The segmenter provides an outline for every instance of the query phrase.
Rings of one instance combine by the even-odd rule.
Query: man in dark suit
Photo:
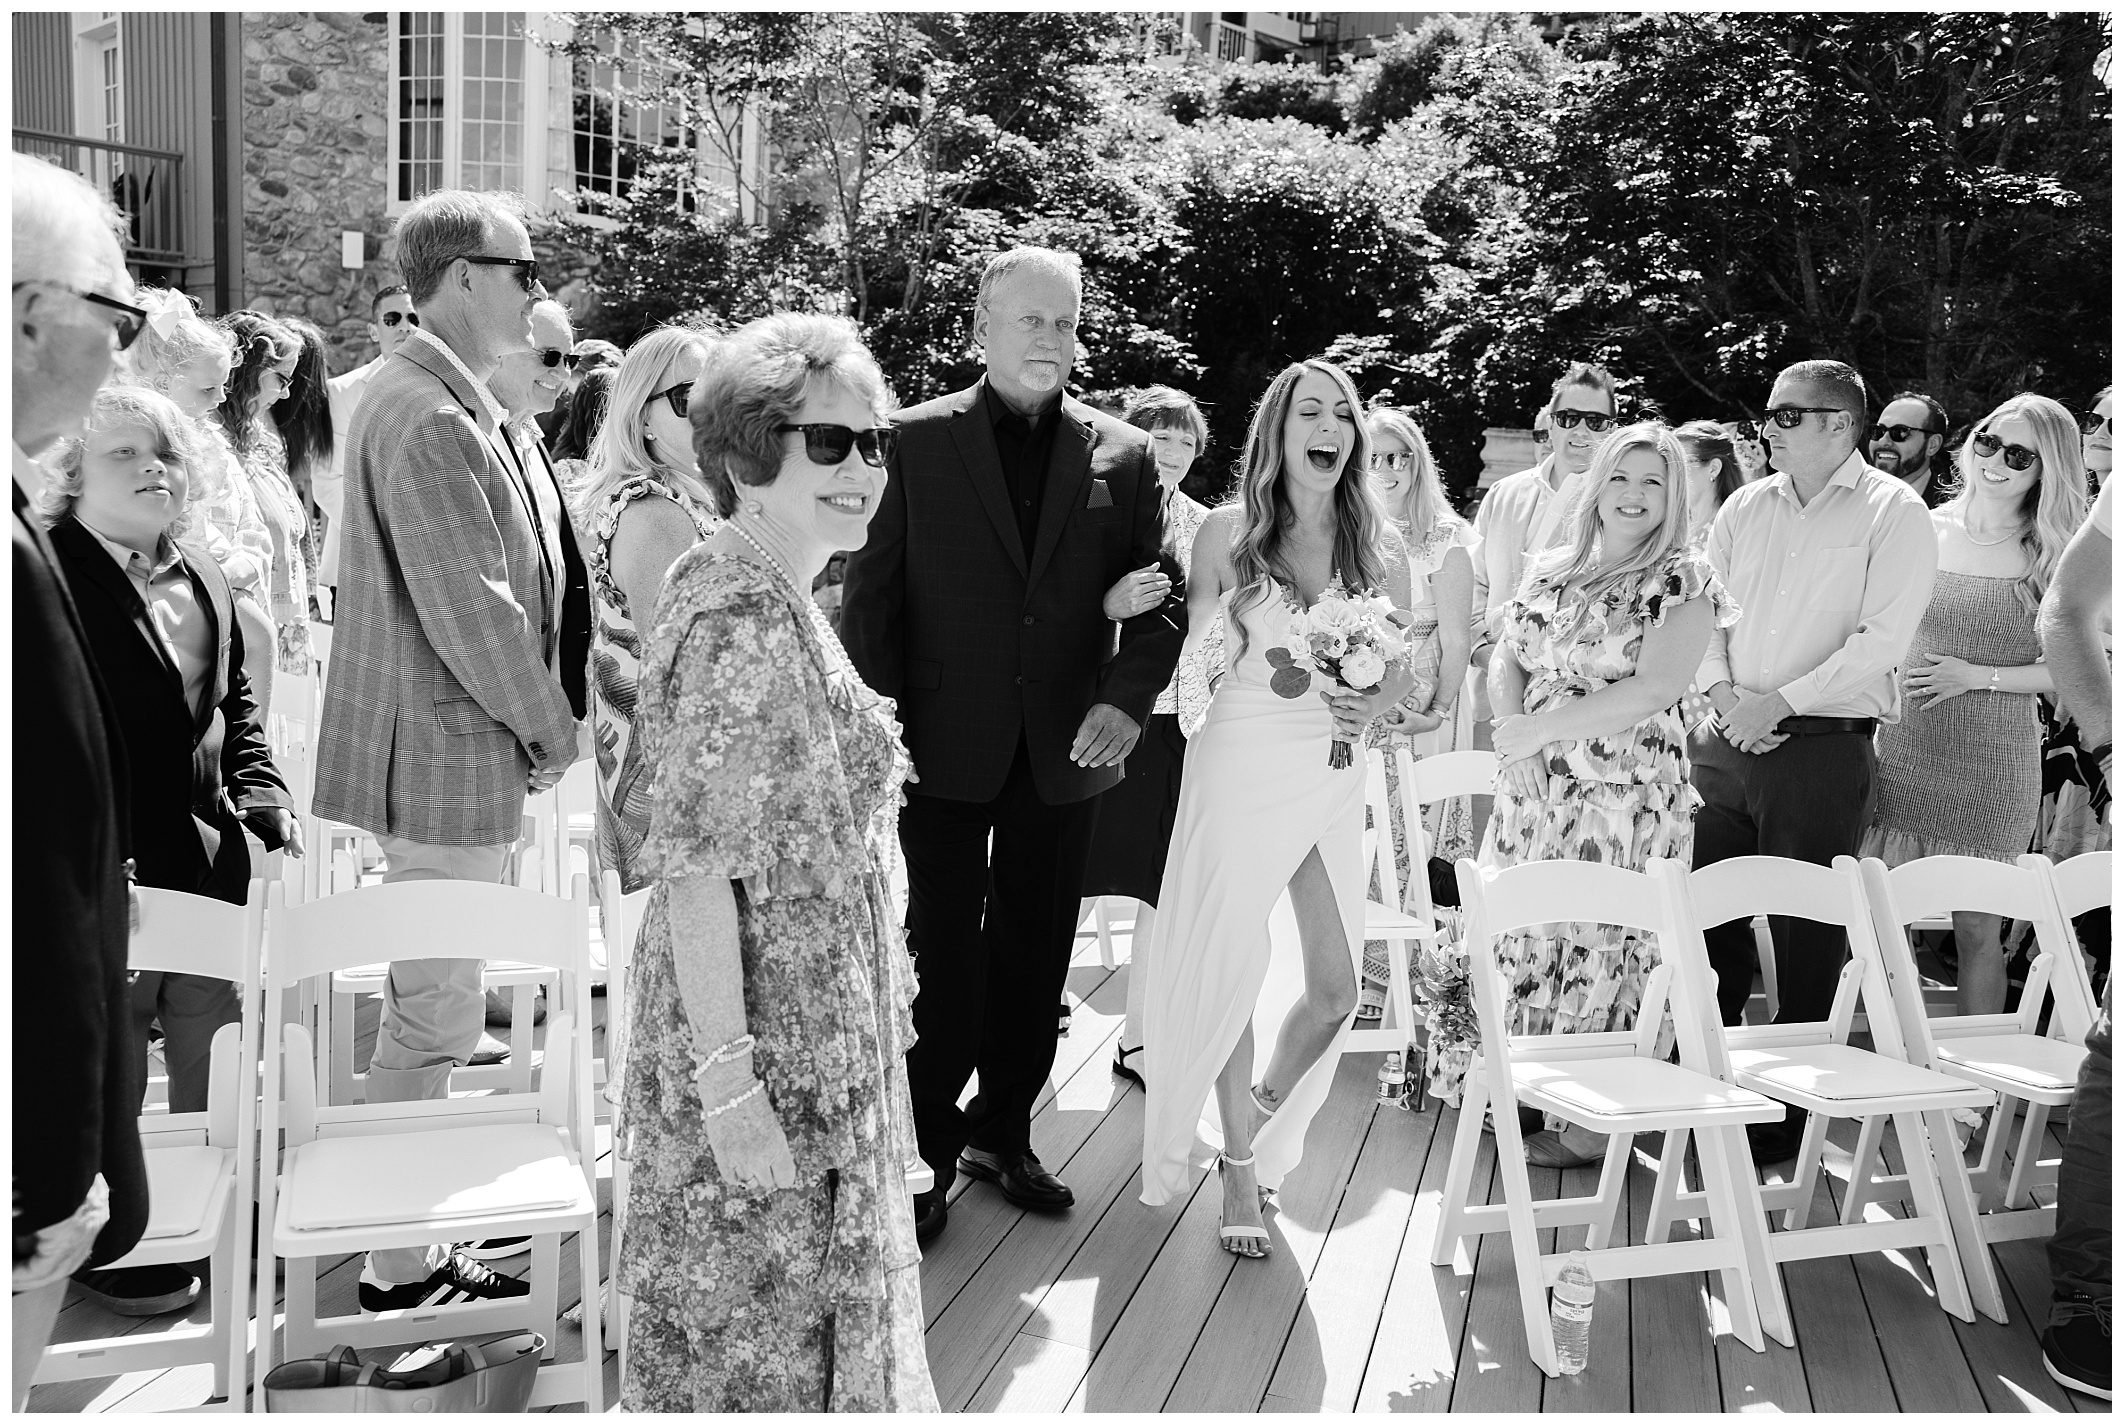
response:
[[[908,932],[920,979],[909,1071],[920,1150],[936,1177],[915,1207],[924,1239],[939,1231],[955,1170],[998,1185],[1015,1204],[1039,1210],[1063,1210],[1074,1197],[1030,1150],[1030,1112],[1056,1054],[1056,1008],[1063,988],[1098,793],[1113,785],[1177,659],[1183,633],[1178,570],[1164,604],[1121,625],[1118,642],[1100,600],[1121,576],[1160,561],[1165,515],[1147,436],[1066,396],[1082,294],[1075,255],[1024,247],[992,259],[981,280],[972,334],[988,369],[976,386],[903,412],[892,476],[865,546],[848,560],[840,631],[857,669],[873,687],[897,700],[918,777],[899,822],[910,885]],[[980,1091],[962,1112],[956,1101],[976,1070]]]
[[[133,1248],[147,1225],[147,1182],[136,1124],[140,1094],[127,990],[128,895],[121,810],[128,800],[121,737],[51,545],[28,506],[45,479],[31,457],[78,430],[119,346],[142,322],[114,233],[117,215],[93,188],[71,173],[20,153],[12,156],[13,716],[14,737],[13,910],[13,1168],[12,1403],[21,1410],[72,1273],[84,1264],[113,1261]]]

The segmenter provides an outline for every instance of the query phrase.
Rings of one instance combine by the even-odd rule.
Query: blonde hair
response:
[[[1599,445],[1562,520],[1565,541],[1530,560],[1516,592],[1522,599],[1546,587],[1580,595],[1578,618],[1613,590],[1630,588],[1689,542],[1686,455],[1673,430],[1661,422],[1641,422],[1617,429]],[[1661,525],[1618,562],[1603,566],[1603,533],[1599,517],[1600,491],[1626,455],[1642,448],[1658,453],[1666,471],[1666,508]]]
[[[1370,442],[1356,385],[1341,367],[1319,358],[1291,364],[1274,378],[1253,412],[1240,462],[1242,522],[1231,552],[1237,587],[1231,607],[1235,624],[1241,611],[1267,601],[1271,576],[1290,574],[1282,560],[1284,544],[1293,516],[1284,486],[1284,431],[1298,382],[1308,370],[1328,375],[1351,412],[1355,439],[1334,491],[1335,523],[1332,569],[1352,591],[1384,590],[1387,566],[1381,544],[1387,517],[1367,473]],[[1240,653],[1244,653],[1248,634],[1240,624]]]
[[[1956,489],[1942,507],[1961,519],[1969,502],[1976,460],[1973,438],[2001,420],[2018,416],[2031,424],[2042,469],[2038,479],[2024,497],[2019,513],[2024,521],[2019,543],[2028,556],[2028,570],[2016,583],[2016,595],[2030,615],[2036,613],[2063,551],[2087,514],[2088,502],[2081,436],[2076,419],[2059,401],[2025,391],[2008,398],[1976,424],[1954,459]]]
[[[688,326],[666,324],[636,341],[613,371],[605,415],[587,454],[588,472],[580,494],[580,510],[587,519],[609,493],[627,481],[652,472],[682,488],[706,506],[712,507],[711,491],[696,473],[677,468],[652,454],[644,434],[643,417],[651,396],[671,384],[672,371],[689,355],[704,358],[712,338],[708,331]]]
[[[1412,455],[1412,478],[1401,509],[1386,512],[1407,526],[1414,540],[1421,541],[1439,522],[1464,523],[1448,501],[1433,455],[1421,427],[1402,410],[1381,406],[1365,412],[1364,420],[1373,438],[1389,434],[1407,446]]]
[[[35,500],[36,511],[49,529],[73,513],[82,492],[86,437],[129,424],[141,425],[155,434],[160,458],[185,475],[186,497],[166,527],[166,533],[174,540],[188,533],[198,466],[191,424],[169,398],[142,387],[112,385],[100,389],[94,397],[82,435],[63,439],[44,462],[49,476]]]
[[[150,315],[133,347],[117,359],[123,374],[136,383],[167,394],[172,373],[193,360],[212,351],[233,360],[236,346],[228,330],[200,314],[197,302],[187,294],[166,288],[141,288],[133,300]]]

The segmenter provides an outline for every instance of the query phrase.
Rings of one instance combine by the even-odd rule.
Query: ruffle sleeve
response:
[[[1647,627],[1661,626],[1668,610],[1705,596],[1711,598],[1716,628],[1732,627],[1740,618],[1741,610],[1701,551],[1686,549],[1678,551],[1659,567],[1649,572],[1640,588],[1631,613]]]

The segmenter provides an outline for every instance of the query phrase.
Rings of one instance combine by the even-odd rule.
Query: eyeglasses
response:
[[[542,366],[550,370],[565,364],[568,369],[573,370],[578,366],[580,359],[575,353],[565,352],[558,348],[540,348],[536,352]]]
[[[1574,428],[1583,422],[1590,433],[1601,434],[1609,432],[1617,426],[1619,419],[1616,415],[1558,408],[1550,413],[1553,427],[1568,430]]]
[[[384,312],[379,319],[381,325],[386,328],[393,328],[403,324],[417,328],[422,324],[416,312],[402,312],[394,311]]]
[[[147,322],[148,314],[145,310],[99,293],[77,289],[56,282],[39,279],[13,283],[12,291],[30,285],[49,287],[73,296],[85,302],[108,309],[118,315],[112,319],[117,350],[125,351],[135,342]]]
[[[1772,422],[1780,429],[1795,429],[1801,422],[1805,414],[1834,414],[1841,408],[1819,408],[1786,406],[1771,409],[1758,418],[1745,418],[1735,422],[1736,431],[1742,439],[1758,439]]]
[[[2007,467],[2016,472],[2025,471],[2038,464],[2041,458],[2037,452],[2018,445],[2004,443],[1996,436],[1988,432],[1981,432],[1971,437],[1971,445],[1979,456],[1987,458],[1999,456]]]
[[[688,413],[690,391],[692,382],[688,381],[665,388],[652,394],[645,403],[645,406],[653,405],[657,399],[667,400],[674,414],[683,420]]]
[[[474,265],[511,267],[517,270],[518,279],[525,293],[532,292],[539,282],[539,263],[537,259],[522,259],[475,254],[460,254],[460,258]]]
[[[1367,468],[1376,471],[1382,470],[1397,473],[1412,469],[1414,456],[1412,451],[1388,452],[1373,451],[1368,454]]]
[[[1935,435],[1944,433],[1939,430],[1930,427],[1899,424],[1887,426],[1877,423],[1868,428],[1868,442],[1877,442],[1885,438],[1897,444],[1907,441],[1915,435]]]
[[[2112,417],[2090,412],[2081,417],[2079,423],[2082,434],[2091,435],[2112,427]]]
[[[831,466],[843,463],[852,448],[860,451],[864,463],[881,468],[890,461],[897,441],[897,428],[887,426],[858,430],[842,424],[827,423],[779,424],[776,431],[801,433],[804,437],[806,453],[812,463]]]

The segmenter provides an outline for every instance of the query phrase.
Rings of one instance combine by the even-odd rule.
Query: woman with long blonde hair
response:
[[[1960,854],[2010,861],[2030,848],[2040,806],[2042,733],[2035,699],[2056,687],[2043,659],[2034,619],[2059,557],[2087,512],[2087,492],[2078,424],[2063,404],[2023,392],[2008,399],[1978,423],[1956,457],[1957,489],[1931,516],[1939,547],[1938,575],[1902,671],[1903,715],[1878,732],[1879,800],[1861,851],[1894,864],[1932,854]],[[1957,1003],[1965,1015],[2003,1010],[2007,987],[1999,917],[1956,913]]]
[[[1189,747],[1150,949],[1144,1022],[1147,1081],[1142,1201],[1156,1207],[1189,1187],[1189,1157],[1199,1125],[1222,1145],[1220,1245],[1237,1256],[1262,1257],[1271,1248],[1262,1204],[1299,1157],[1307,1124],[1325,1096],[1359,991],[1351,962],[1364,917],[1364,765],[1330,768],[1331,741],[1354,743],[1414,686],[1406,667],[1392,668],[1376,692],[1363,696],[1317,680],[1296,698],[1278,695],[1269,656],[1293,645],[1295,619],[1332,589],[1383,595],[1404,611],[1410,603],[1408,563],[1365,471],[1371,446],[1358,393],[1341,368],[1317,359],[1292,365],[1274,379],[1255,410],[1243,452],[1240,502],[1211,512],[1197,535],[1190,563],[1188,659],[1220,624],[1226,628],[1224,676]],[[1271,915],[1287,886],[1297,934],[1271,935]],[[1272,1049],[1257,1065],[1253,1024],[1281,1018]]]

